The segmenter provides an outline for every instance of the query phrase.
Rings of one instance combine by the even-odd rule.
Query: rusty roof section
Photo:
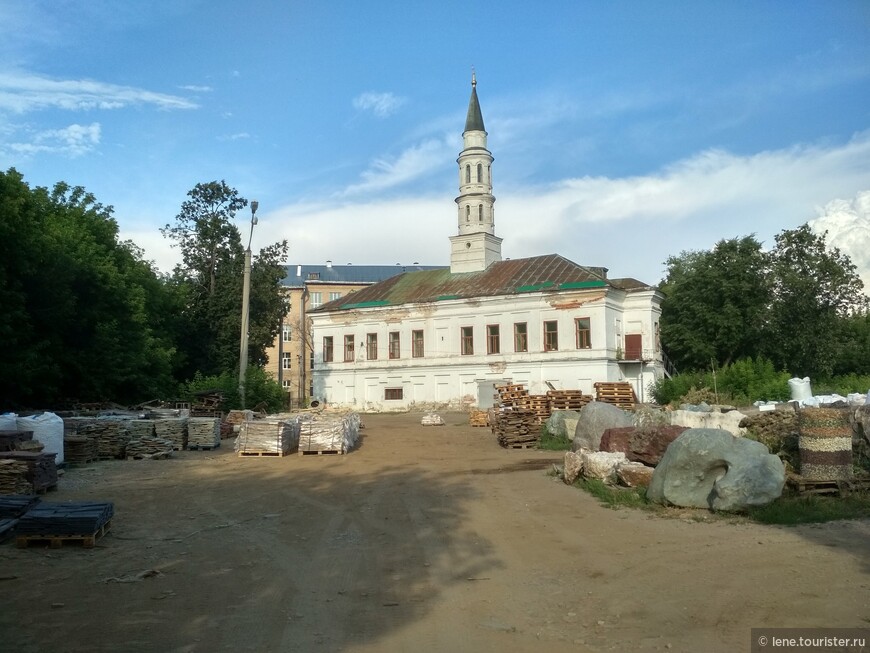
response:
[[[552,254],[543,256],[494,262],[484,271],[463,273],[451,273],[449,269],[427,270],[404,273],[362,289],[354,293],[322,305],[311,312],[321,312],[383,306],[397,306],[409,303],[423,303],[447,300],[522,294],[532,292],[550,292],[591,288],[617,287],[606,276],[604,269],[581,266],[559,255]]]

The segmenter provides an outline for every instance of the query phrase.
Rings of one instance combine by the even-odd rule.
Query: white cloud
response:
[[[376,116],[380,118],[386,118],[394,113],[406,102],[405,98],[401,98],[389,92],[383,93],[369,92],[365,92],[353,99],[353,106],[358,109],[371,112]]]
[[[340,195],[350,195],[383,190],[397,186],[418,178],[436,168],[443,166],[445,161],[449,161],[454,142],[445,140],[429,139],[407,149],[392,160],[381,158],[376,160],[371,164],[370,168],[362,173],[362,181],[346,188]]]
[[[227,141],[233,141],[247,139],[251,137],[249,133],[245,132],[237,133],[218,137],[218,140]]]
[[[809,225],[818,235],[827,231],[826,243],[830,247],[835,247],[848,256],[856,266],[864,284],[864,292],[870,294],[870,189],[857,193],[853,200],[833,200],[818,210],[819,217],[810,221]]]
[[[179,88],[193,92],[198,93],[212,92],[213,88],[209,86],[193,85],[184,85],[179,87]]]
[[[27,143],[9,143],[5,147],[8,151],[23,155],[31,155],[44,152],[64,154],[73,157],[81,156],[94,150],[101,140],[101,124],[95,122],[88,125],[73,124],[63,129],[41,131],[34,135],[31,141]]]
[[[37,75],[22,73],[0,73],[0,109],[20,113],[49,108],[58,108],[67,110],[116,109],[127,106],[146,104],[153,105],[161,109],[193,109],[198,105],[182,97],[154,92],[136,88],[111,84],[89,80],[57,80]]]
[[[768,244],[779,230],[795,228],[815,216],[815,209],[836,197],[851,196],[867,187],[866,171],[870,168],[870,133],[865,133],[840,146],[798,147],[743,156],[716,150],[706,151],[648,175],[620,178],[592,177],[565,180],[547,187],[499,188],[495,167],[496,234],[504,239],[503,254],[515,258],[557,252],[581,264],[608,266],[612,277],[632,276],[653,284],[663,277],[665,259],[684,250],[711,248],[718,240],[754,234]],[[452,196],[387,199],[353,203],[347,193],[321,205],[290,205],[272,214],[259,236],[271,241],[286,237],[291,245],[291,260],[309,263],[331,260],[359,263],[410,262],[445,264],[450,257],[447,237],[456,233],[457,215]],[[437,140],[408,150],[392,162],[378,162],[356,189],[381,190],[411,170],[443,165],[449,146]]]

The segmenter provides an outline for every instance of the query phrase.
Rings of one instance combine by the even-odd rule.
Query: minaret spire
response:
[[[458,206],[458,235],[451,237],[451,272],[480,271],[493,262],[501,260],[501,239],[496,237],[494,231],[494,218],[491,169],[493,157],[487,148],[487,136],[476,89],[476,74],[472,66],[472,87],[463,137],[463,149],[457,160],[459,167],[459,195],[455,200]]]

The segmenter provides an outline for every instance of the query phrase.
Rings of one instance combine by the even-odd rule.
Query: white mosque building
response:
[[[495,236],[492,162],[474,77],[458,166],[457,234],[450,237],[450,268],[405,272],[309,311],[314,348],[313,397],[331,406],[368,410],[405,410],[409,408],[486,408],[492,404],[494,385],[507,382],[524,384],[531,394],[544,394],[549,387],[594,394],[594,382],[628,381],[641,401],[648,397],[650,384],[665,373],[658,335],[662,295],[656,288],[631,278],[608,278],[606,268],[582,266],[556,254],[503,261],[500,238]]]

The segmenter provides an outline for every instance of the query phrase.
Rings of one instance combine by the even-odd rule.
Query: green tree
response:
[[[240,337],[244,251],[239,230],[232,222],[237,212],[249,203],[223,181],[196,184],[188,194],[174,225],[167,224],[160,232],[182,250],[182,262],[173,272],[173,282],[183,302],[181,345],[184,357],[184,378],[191,378],[197,372],[210,377],[237,368]],[[282,265],[289,249],[285,240],[263,249],[252,261],[250,311],[250,362],[261,365],[265,363],[265,352],[280,331],[281,321],[286,311],[286,302],[280,288],[280,280],[284,274]]]
[[[0,177],[0,271],[4,309],[0,314],[0,334],[4,335],[3,362],[6,401],[19,406],[55,405],[66,400],[134,402],[172,385],[173,334],[165,329],[158,315],[166,300],[161,280],[133,244],[120,242],[111,207],[104,206],[82,188],[59,183],[50,192],[44,188],[31,189],[13,168]]]
[[[863,293],[863,284],[852,261],[837,248],[827,249],[824,235],[815,235],[805,223],[797,229],[783,231],[775,237],[776,244],[771,253],[771,267],[773,283],[773,296],[766,333],[767,355],[778,367],[798,376],[828,377],[833,373],[847,333],[846,322],[852,316],[866,311],[868,299]]]
[[[740,358],[753,358],[759,353],[765,315],[770,297],[768,262],[759,242],[752,235],[739,239],[722,240],[710,251],[684,252],[667,260],[667,275],[660,287],[665,296],[662,306],[661,329],[662,342],[669,356],[680,369],[705,369],[714,361],[721,368]]]

